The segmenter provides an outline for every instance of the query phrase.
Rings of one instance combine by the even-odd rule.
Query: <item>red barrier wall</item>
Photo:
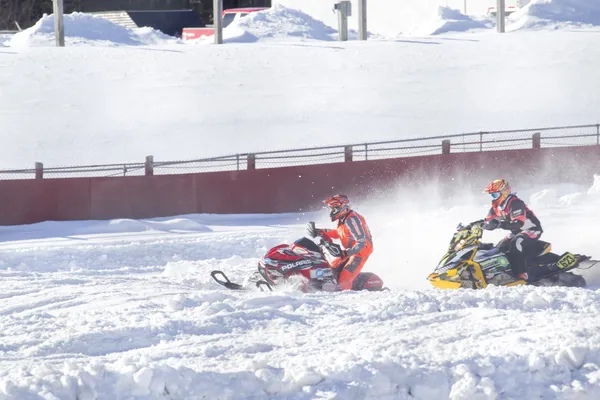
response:
[[[7,225],[25,224],[48,220],[74,220],[89,219],[90,213],[90,178],[74,178],[73,179],[41,180],[28,180],[0,181],[0,224]]]
[[[474,188],[479,191],[491,179],[505,177],[515,183],[547,183],[562,182],[591,183],[594,173],[600,174],[600,146],[587,146],[549,149],[533,149],[475,153],[461,153],[416,157],[242,171],[150,176],[0,181],[0,225],[24,224],[48,220],[73,220],[127,218],[145,218],[195,213],[277,213],[303,211],[321,207],[321,200],[332,193],[341,192],[360,198],[385,195],[385,189],[401,181],[408,188],[433,181],[444,187]]]

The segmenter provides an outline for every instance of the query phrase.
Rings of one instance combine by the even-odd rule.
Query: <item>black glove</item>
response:
[[[501,223],[498,219],[492,219],[488,221],[483,225],[483,229],[492,231],[500,227]]]
[[[321,230],[316,228],[315,225],[315,223],[311,221],[312,222],[309,222],[307,226],[307,230],[309,235],[314,238],[320,235],[321,234]]]
[[[516,220],[511,220],[513,221],[507,220],[502,220],[501,223],[500,228],[507,230],[510,230],[521,229],[523,225],[524,225],[522,221]]]

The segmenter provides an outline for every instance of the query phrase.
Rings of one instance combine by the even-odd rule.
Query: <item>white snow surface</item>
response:
[[[600,2],[592,0],[531,0],[526,6],[509,16],[509,23],[506,30],[527,29],[570,29],[591,26],[600,26]]]
[[[331,33],[323,25],[296,12],[279,8],[243,21],[250,39],[264,37],[257,43],[228,43],[222,46],[173,44],[122,46],[99,45],[87,35],[83,46],[51,47],[10,47],[1,49],[0,98],[0,169],[31,168],[36,160],[47,166],[141,162],[150,154],[158,161],[181,160],[266,150],[398,139],[467,132],[598,123],[600,49],[596,44],[597,31],[522,31],[500,36],[483,30],[432,36],[343,42],[314,39]],[[459,26],[471,25],[475,19],[444,9]],[[280,31],[275,29],[277,15],[286,17]],[[436,21],[432,29],[446,29],[447,22]],[[240,133],[252,132],[252,140],[239,140]]]
[[[151,28],[147,27],[132,29],[119,25],[98,16],[77,12],[64,15],[65,43],[68,46],[91,45],[100,46],[105,45],[112,46],[123,45],[132,46],[177,43],[178,40]],[[17,33],[10,39],[8,45],[12,47],[55,46],[54,14],[43,16],[34,26]]]
[[[271,40],[301,40],[299,41],[312,40],[331,41],[337,39],[337,31],[331,27],[326,25],[321,21],[315,19],[303,12],[285,7],[280,5],[276,5],[267,10],[249,14],[245,17],[239,20],[234,22],[224,29],[224,41],[232,43],[240,42],[244,43]],[[215,40],[211,37],[202,40],[205,42],[211,43]]]
[[[425,36],[430,35],[439,35],[452,32],[466,32],[474,30],[478,30],[489,29],[495,26],[493,19],[484,16],[480,17],[474,17],[466,15],[455,9],[443,6],[439,6],[437,16],[427,23],[424,23],[412,33],[412,34]]]
[[[496,5],[496,0],[465,1],[461,0],[369,0],[367,4],[368,28],[371,33],[388,37],[405,36],[419,36],[478,29],[495,29],[495,18],[486,17],[488,7]],[[518,1],[508,1],[506,6],[517,3],[522,7],[520,12],[511,15],[507,30],[528,29],[568,29],[585,25],[600,26],[600,3],[596,0],[522,0]],[[273,0],[274,4],[300,10],[337,29],[337,14],[331,11],[336,0]],[[350,29],[358,29],[358,0],[351,0],[353,13],[349,20]],[[440,21],[445,23],[443,29],[439,29]],[[440,11],[448,8],[454,11]]]
[[[479,218],[487,212],[487,197],[481,194],[443,200],[432,185],[413,195],[426,200],[415,205],[399,187],[384,203],[354,205],[367,219],[374,236],[375,251],[364,270],[378,273],[391,290],[377,293],[359,292],[303,294],[289,289],[271,293],[227,291],[209,278],[210,270],[221,269],[237,282],[252,271],[267,248],[302,237],[306,221],[315,220],[318,226],[331,226],[325,212],[309,214],[253,215],[193,215],[147,220],[56,222],[1,228],[0,259],[0,399],[200,399],[488,399],[515,398],[598,399],[600,392],[600,271],[583,271],[592,287],[584,289],[522,287],[445,291],[429,287],[425,279],[444,252],[456,224]],[[547,240],[552,241],[556,252],[568,250],[598,256],[597,226],[600,222],[600,175],[591,188],[569,185],[521,188],[520,194],[541,218]],[[486,240],[494,241],[500,237],[494,232]]]

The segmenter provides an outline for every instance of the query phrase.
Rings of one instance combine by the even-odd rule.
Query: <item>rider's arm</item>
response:
[[[487,215],[485,219],[486,222],[491,220],[492,219],[497,218],[497,216],[495,211],[493,207],[491,207],[490,210]]]
[[[339,234],[337,230],[329,229],[321,229],[320,231],[320,235],[330,240],[333,239],[340,239]]]
[[[507,220],[502,221],[501,228],[507,230],[517,230],[522,228],[526,220],[526,210],[525,203],[520,199],[514,198],[510,205],[509,216]]]
[[[367,242],[367,236],[361,222],[359,218],[355,216],[350,216],[345,223],[348,226],[350,234],[351,234],[355,241],[354,246],[346,250],[346,253],[349,257],[358,253],[366,246]]]

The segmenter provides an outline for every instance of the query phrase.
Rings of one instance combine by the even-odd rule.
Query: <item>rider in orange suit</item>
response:
[[[338,239],[341,241],[343,247],[342,254],[333,260],[331,267],[337,269],[339,273],[338,282],[342,290],[348,290],[352,288],[352,283],[362,269],[368,258],[373,253],[373,246],[372,237],[368,227],[363,217],[349,207],[349,201],[346,195],[341,194],[337,194],[323,201],[331,210],[330,216],[332,221],[337,221],[337,227],[335,230],[329,229],[316,229],[312,232],[309,228],[309,234],[314,237],[319,235],[323,237],[327,240]]]

